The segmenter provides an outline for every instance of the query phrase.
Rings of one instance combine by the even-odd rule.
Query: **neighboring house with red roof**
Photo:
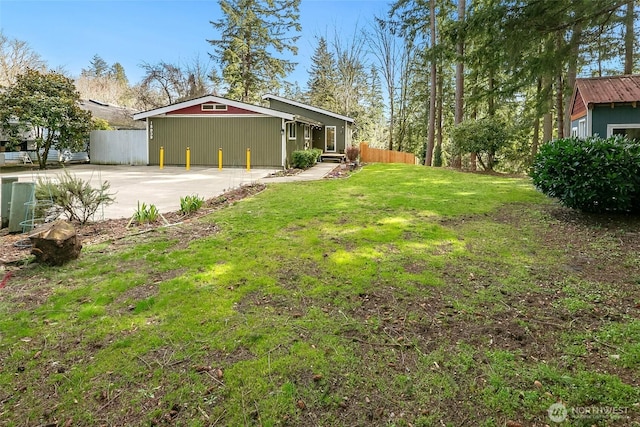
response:
[[[571,135],[580,138],[597,135],[604,138],[614,135],[623,135],[640,140],[640,75],[617,76],[577,79],[571,102]]]

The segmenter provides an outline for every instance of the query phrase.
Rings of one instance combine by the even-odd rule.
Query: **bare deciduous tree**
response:
[[[156,64],[143,63],[141,67],[145,70],[145,75],[142,81],[135,89],[139,102],[146,107],[157,107],[199,97],[214,92],[215,76],[212,72],[209,63],[204,63],[197,57],[190,62],[183,64],[173,64],[162,61]]]
[[[401,52],[398,46],[397,41],[395,25],[393,22],[384,20],[380,18],[375,18],[372,28],[372,32],[368,35],[368,43],[372,54],[376,60],[376,70],[382,75],[388,99],[389,117],[388,150],[394,150],[395,112],[397,92],[397,78]]]
[[[12,39],[7,36],[0,30],[0,86],[8,86],[15,83],[17,76],[24,73],[29,69],[41,71],[45,71],[46,67],[46,62],[42,59],[40,55],[31,49],[27,42],[16,39]]]

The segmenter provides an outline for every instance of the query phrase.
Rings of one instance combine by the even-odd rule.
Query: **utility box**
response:
[[[9,217],[9,232],[12,233],[25,231],[22,224],[24,221],[28,220],[27,215],[29,209],[32,209],[33,206],[30,207],[26,205],[35,201],[35,182],[12,182],[12,188],[11,201]]]
[[[0,228],[6,228],[9,222],[10,206],[11,197],[12,191],[12,184],[19,181],[17,177],[2,177],[0,180]]]

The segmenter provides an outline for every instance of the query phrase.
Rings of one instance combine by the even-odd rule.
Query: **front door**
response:
[[[325,127],[325,152],[336,152],[336,127],[334,126],[329,126]]]

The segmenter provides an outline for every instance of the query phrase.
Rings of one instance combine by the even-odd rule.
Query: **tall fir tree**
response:
[[[337,84],[336,63],[334,58],[328,48],[327,42],[324,37],[320,37],[312,59],[311,69],[309,70],[308,91],[308,102],[314,106],[332,111],[336,110],[337,105],[336,98],[336,88]]]
[[[86,77],[92,77],[97,78],[104,77],[108,74],[110,69],[108,63],[101,57],[96,53],[92,58],[88,69],[82,69],[81,74]]]
[[[120,62],[115,62],[109,69],[108,76],[119,84],[124,86],[128,86],[128,79],[125,72],[124,68]]]
[[[265,91],[276,91],[281,85],[282,80],[294,69],[295,63],[290,60],[275,56],[279,54],[297,54],[296,42],[301,28],[299,21],[299,8],[300,0],[218,0],[224,17],[211,23],[219,33],[219,38],[208,40],[214,49],[214,53],[210,55],[214,61],[220,63],[222,77],[227,87],[227,96],[245,102],[259,102]]]

